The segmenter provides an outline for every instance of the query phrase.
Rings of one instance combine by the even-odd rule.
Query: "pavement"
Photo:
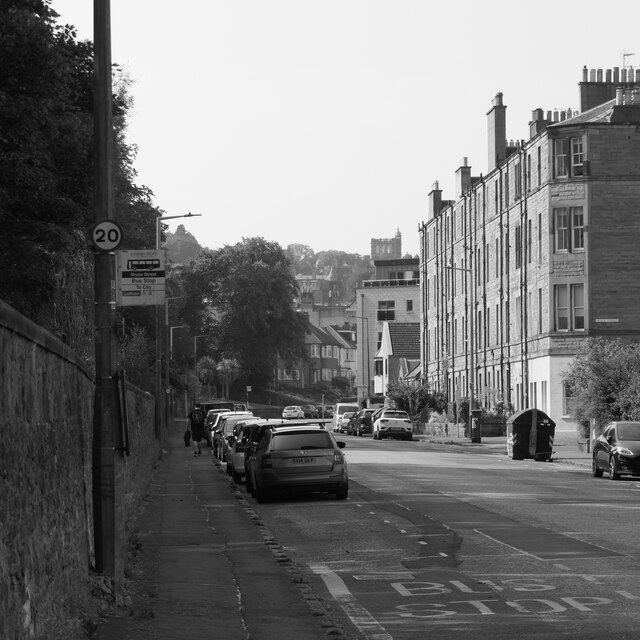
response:
[[[262,522],[245,497],[206,448],[199,457],[183,443],[184,423],[176,421],[153,475],[148,495],[135,523],[122,606],[113,609],[101,619],[92,640],[316,640],[330,638],[345,640],[353,637],[341,627],[328,602],[318,595]],[[453,446],[484,454],[506,455],[506,437],[487,437],[475,444],[456,433],[451,435],[420,435],[415,438],[421,442]],[[590,468],[591,454],[579,447],[574,433],[556,433],[552,462]]]

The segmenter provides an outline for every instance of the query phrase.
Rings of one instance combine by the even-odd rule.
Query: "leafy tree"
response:
[[[0,269],[4,277],[0,280],[0,297],[24,314],[56,334],[90,362],[93,352],[93,257],[88,242],[88,232],[93,224],[94,165],[93,120],[93,48],[91,42],[78,42],[73,27],[59,25],[49,0],[4,0],[0,5],[0,195]],[[151,191],[135,184],[135,148],[125,142],[126,119],[131,103],[128,77],[115,66],[113,108],[115,136],[114,197],[115,217],[124,230],[123,248],[145,248],[153,246],[155,235],[155,219],[161,212],[151,204]]]
[[[150,392],[154,391],[155,385],[155,352],[151,343],[147,338],[147,333],[143,327],[134,325],[122,341],[119,350],[119,363],[124,370],[128,380],[135,385]]]
[[[447,402],[445,394],[441,392],[432,392],[425,386],[416,387],[404,381],[398,381],[388,384],[387,397],[394,401],[396,407],[405,411],[414,418],[418,417],[425,409],[429,409],[441,413],[445,412],[447,408]]]
[[[216,367],[219,381],[220,380],[222,388],[222,397],[226,398],[230,398],[230,387],[238,378],[240,374],[240,365],[236,358],[223,358]]]
[[[301,244],[289,244],[286,249],[286,255],[292,265],[295,274],[312,275],[313,273],[316,258],[313,250],[310,246]]]
[[[585,423],[594,418],[599,429],[610,420],[636,420],[640,418],[640,343],[629,344],[617,339],[593,338],[585,341],[578,351],[564,378],[571,392],[571,415],[580,423]]]
[[[293,309],[293,301],[298,291],[291,269],[291,265],[279,244],[253,237],[231,246],[226,246],[215,251],[203,251],[198,258],[181,271],[182,287],[186,297],[185,313],[191,316],[186,320],[191,326],[210,322],[210,332],[214,337],[216,358],[236,358],[250,383],[259,387],[272,379],[277,355],[289,362],[304,357],[304,333],[307,320]]]

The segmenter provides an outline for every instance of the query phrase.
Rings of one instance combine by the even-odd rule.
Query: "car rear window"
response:
[[[382,415],[383,418],[390,418],[388,417],[397,418],[408,418],[408,416],[405,412],[397,411],[387,411],[389,412],[384,412]]]
[[[319,431],[310,431],[306,432],[282,433],[276,432],[273,436],[271,444],[271,450],[276,451],[280,451],[306,449],[325,449],[333,447],[331,438],[327,432]]]
[[[618,434],[619,439],[624,440],[636,441],[640,441],[640,423],[633,423],[631,424],[619,424],[617,428]]]

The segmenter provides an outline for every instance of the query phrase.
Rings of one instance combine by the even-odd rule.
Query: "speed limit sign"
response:
[[[94,225],[92,232],[92,239],[94,247],[99,250],[107,252],[114,251],[120,245],[123,235],[122,230],[118,224],[111,220],[104,220]]]

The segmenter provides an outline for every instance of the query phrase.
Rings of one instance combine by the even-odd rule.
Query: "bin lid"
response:
[[[507,425],[518,423],[526,423],[530,424],[532,419],[532,415],[535,410],[537,413],[537,424],[548,424],[555,428],[555,423],[546,413],[539,409],[532,409],[530,408],[521,410],[515,413],[507,419]]]

